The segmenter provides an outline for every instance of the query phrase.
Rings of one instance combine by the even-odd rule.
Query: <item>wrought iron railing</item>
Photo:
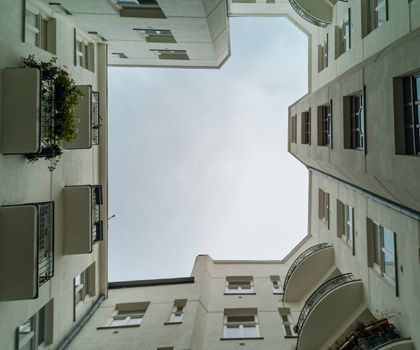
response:
[[[103,236],[103,222],[100,218],[100,206],[103,202],[102,195],[102,188],[100,185],[92,186],[92,243],[96,243],[98,241],[102,240]]]
[[[297,257],[290,267],[288,271],[284,280],[283,287],[283,291],[286,292],[286,288],[289,281],[293,273],[302,261],[308,257],[309,256],[320,250],[330,246],[332,246],[327,243],[322,243],[311,247],[306,250]]]
[[[324,283],[317,289],[311,295],[306,301],[299,316],[298,321],[294,328],[295,333],[299,334],[305,321],[307,317],[314,307],[327,293],[336,288],[350,282],[354,281],[354,278],[351,272],[346,274],[343,274],[335,277],[329,280]]]
[[[41,286],[51,278],[53,277],[54,269],[54,206],[53,202],[37,203],[39,216],[38,227],[38,285]]]
[[[362,350],[369,349],[378,350],[382,348],[383,346],[407,339],[402,339],[398,331],[394,325],[389,323],[387,319],[382,319],[361,327],[360,327],[343,341],[338,345],[334,346],[333,349],[340,350]]]
[[[98,145],[99,143],[99,130],[100,126],[99,105],[99,92],[93,90],[92,95],[92,144],[94,145]]]
[[[304,19],[310,23],[320,27],[326,27],[329,23],[318,19],[313,16],[309,13],[303,8],[294,0],[289,0],[290,4],[297,14],[298,14]]]

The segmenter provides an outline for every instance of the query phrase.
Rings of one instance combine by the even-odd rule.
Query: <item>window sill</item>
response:
[[[225,292],[224,295],[256,295],[256,293],[255,292],[247,293],[240,292],[230,293]]]
[[[227,341],[231,340],[235,341],[236,340],[262,340],[265,338],[263,337],[249,337],[233,338],[226,338],[222,337],[222,338],[219,339],[223,341],[224,341],[228,340]]]
[[[300,337],[296,336],[291,336],[285,335],[284,338],[289,339],[296,339]]]
[[[164,322],[164,325],[178,325],[184,323],[181,321],[177,322]]]
[[[132,328],[136,328],[141,326],[139,325],[121,325],[117,326],[102,326],[95,328],[98,330],[111,329],[115,329]]]

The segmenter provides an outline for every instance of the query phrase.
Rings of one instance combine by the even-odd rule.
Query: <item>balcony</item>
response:
[[[354,279],[353,274],[349,273],[334,277],[323,284],[308,298],[303,307],[294,330],[299,335],[296,350],[310,350],[323,348],[324,344],[336,330],[338,325],[345,324],[348,320],[363,304],[363,295],[362,280]]]
[[[78,121],[76,138],[69,142],[64,143],[64,147],[67,149],[88,149],[95,145],[99,145],[99,129],[100,125],[99,108],[99,92],[93,91],[91,85],[77,85],[84,97],[78,105],[75,111],[76,120]]]
[[[102,187],[99,185],[92,186],[88,185],[80,186],[66,186],[64,189],[64,204],[65,208],[64,223],[64,254],[72,255],[73,254],[87,254],[92,252],[93,245],[99,241],[103,240],[103,222],[100,218],[100,207],[103,203],[102,196]]]
[[[358,329],[348,337],[341,343],[331,348],[335,350],[362,350],[366,349],[381,350],[413,350],[413,342],[408,338],[402,338],[394,325],[389,323],[387,319],[381,319],[383,320],[376,321]]]
[[[2,278],[0,285],[0,300],[21,300],[38,298],[39,287],[53,277],[54,269],[54,202],[39,203],[0,207],[0,271]]]
[[[283,286],[284,294],[283,300],[287,302],[299,301],[329,272],[334,265],[334,248],[330,245],[326,243],[322,243],[311,247],[298,256],[289,269],[286,275]]]
[[[295,11],[299,15],[308,22],[317,26],[321,27],[325,27],[332,22],[333,10],[334,5],[339,1],[347,2],[347,0],[289,0],[290,4]]]

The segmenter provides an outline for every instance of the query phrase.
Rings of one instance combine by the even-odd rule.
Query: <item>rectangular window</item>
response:
[[[349,96],[344,97],[344,147],[348,149],[365,150],[365,102],[364,94],[362,92]]]
[[[82,67],[89,70],[93,72],[94,70],[94,44],[85,38],[78,34],[76,30],[74,30],[74,65]]]
[[[395,114],[396,120],[396,130],[402,130],[400,140],[396,140],[396,143],[400,142],[403,145],[399,147],[402,152],[397,152],[409,155],[420,155],[420,74],[414,74],[416,75],[407,76],[402,78],[402,102],[401,104],[397,102],[401,107],[399,107]],[[401,125],[405,125],[402,129]],[[402,143],[401,139],[405,140]],[[403,115],[400,118],[399,115]]]
[[[272,283],[273,293],[274,294],[284,294],[284,292],[282,286],[280,282],[280,277],[278,276],[270,276],[270,279]]]
[[[22,325],[18,327],[17,332],[18,350],[31,350],[42,349],[47,345],[52,343],[53,325],[52,319],[53,315],[53,301],[51,300],[26,322]]]
[[[165,324],[172,323],[182,323],[184,314],[184,309],[186,305],[187,301],[186,299],[181,299],[183,300],[175,300],[168,322]]]
[[[118,328],[133,327],[139,327],[143,320],[145,314],[150,302],[138,302],[134,303],[123,303],[117,304],[113,315],[107,322],[104,326],[96,328],[98,329]]]
[[[164,13],[160,7],[158,2],[155,0],[143,0],[139,1],[135,0],[120,0],[116,2],[120,9],[120,16],[123,17],[149,18],[158,18],[165,19],[166,17]]]
[[[368,258],[369,266],[376,268],[377,271],[389,281],[397,286],[397,262],[396,239],[396,234],[389,229],[368,219],[368,248],[369,256]]]
[[[329,37],[327,33],[323,44],[318,46],[318,72],[320,72],[324,69],[328,67],[328,59],[329,41]]]
[[[329,104],[318,107],[318,146],[332,146],[332,101]]]
[[[388,19],[389,14],[388,13],[388,0],[367,0],[365,9],[366,15],[366,35],[378,28],[382,26]]]
[[[55,30],[55,24],[54,20],[50,18],[36,9],[28,5],[27,4],[25,11],[24,41],[38,47],[42,49],[54,53],[56,49],[51,46],[53,46],[52,37]]]
[[[329,193],[322,191],[324,190],[319,189],[319,219],[326,224],[329,229]]]
[[[96,292],[95,279],[95,263],[93,263],[85,270],[75,277],[74,276],[73,282],[74,304],[74,321],[76,320],[78,311],[80,312],[79,308],[83,305],[87,297],[91,297],[95,296]]]
[[[226,281],[225,294],[252,294],[256,291],[254,291],[253,278],[250,276],[228,276],[230,277],[226,277]]]
[[[336,59],[344,53],[350,50],[351,46],[351,10],[349,7],[347,17],[343,22],[341,26],[336,26],[335,34],[336,40]]]
[[[294,325],[291,319],[290,309],[288,308],[279,308],[279,314],[280,314],[283,327],[284,331],[284,337],[287,338],[293,338],[297,337],[297,335],[294,331]]]
[[[291,143],[297,143],[297,116],[292,116],[291,119]]]
[[[224,318],[224,325],[223,338],[232,339],[260,338],[257,310],[255,309],[225,309]]]
[[[353,256],[355,254],[355,249],[354,226],[354,208],[351,206],[343,203],[339,200],[337,200],[337,236],[342,237],[347,244],[352,247]]]
[[[302,144],[311,144],[311,120],[310,109],[309,111],[303,112],[302,111],[301,117],[302,131],[301,136],[301,140]]]

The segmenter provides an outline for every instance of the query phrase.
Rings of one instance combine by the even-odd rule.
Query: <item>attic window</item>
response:
[[[166,60],[188,60],[190,59],[186,52],[186,50],[175,50],[161,49],[163,50],[157,49],[150,49],[151,52],[158,52],[159,58],[159,59]]]
[[[167,18],[156,0],[121,0],[116,2],[120,7],[120,16],[123,17],[152,18]]]

